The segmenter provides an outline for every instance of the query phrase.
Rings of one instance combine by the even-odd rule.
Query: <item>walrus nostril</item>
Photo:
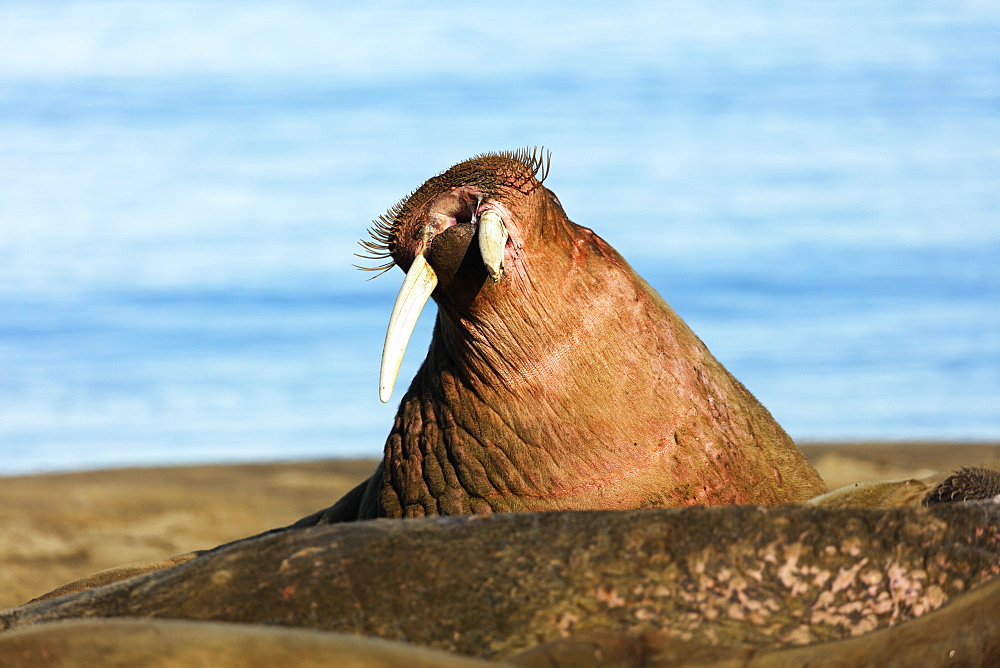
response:
[[[448,193],[438,197],[433,202],[428,213],[431,217],[450,220],[454,224],[467,224],[476,222],[477,211],[483,198],[478,191],[468,188],[457,188]]]
[[[477,211],[481,198],[469,198],[462,202],[463,205],[454,215],[456,225],[467,224],[475,224],[477,217]]]

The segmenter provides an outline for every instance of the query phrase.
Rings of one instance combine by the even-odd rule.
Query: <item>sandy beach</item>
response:
[[[0,478],[0,608],[15,606],[60,585],[102,569],[134,561],[150,560],[210,547],[290,523],[337,500],[344,493],[373,472],[375,460],[324,460],[300,462],[105,470]],[[938,472],[1000,459],[1000,444],[886,443],[821,443],[801,445],[830,488],[872,479],[920,478]]]

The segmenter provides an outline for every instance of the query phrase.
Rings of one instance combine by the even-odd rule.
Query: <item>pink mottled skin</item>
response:
[[[574,509],[611,509],[704,504],[776,504],[807,499],[826,491],[818,475],[768,412],[715,358],[661,297],[599,235],[570,221],[556,197],[535,178],[533,167],[510,156],[485,156],[462,163],[425,184],[399,207],[390,248],[393,260],[405,270],[422,251],[441,279],[433,297],[440,308],[426,359],[401,401],[379,471],[321,521],[371,517]],[[473,214],[489,208],[499,212],[509,232],[502,279],[496,285],[487,278],[474,238]]]

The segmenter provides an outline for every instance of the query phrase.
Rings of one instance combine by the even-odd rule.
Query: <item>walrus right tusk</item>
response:
[[[421,253],[416,255],[402,285],[395,301],[386,334],[381,362],[379,395],[382,402],[387,403],[390,399],[406,347],[420,313],[439,281],[434,270],[427,262],[425,256]]]
[[[478,238],[480,252],[486,269],[493,283],[498,283],[503,275],[504,248],[509,237],[507,229],[499,215],[493,210],[484,211],[479,219]]]

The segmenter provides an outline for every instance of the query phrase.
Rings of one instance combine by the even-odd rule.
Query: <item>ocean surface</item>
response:
[[[1000,4],[993,2],[624,2],[609,10],[606,3],[72,2],[34,1],[0,3],[0,474],[169,463],[379,455],[399,398],[425,351],[435,308],[424,311],[390,405],[378,401],[377,376],[384,328],[403,274],[398,269],[373,281],[352,267],[357,241],[374,218],[429,177],[474,154],[542,144],[553,152],[549,185],[574,221],[592,228],[620,251],[796,439],[893,439],[1000,440]]]

